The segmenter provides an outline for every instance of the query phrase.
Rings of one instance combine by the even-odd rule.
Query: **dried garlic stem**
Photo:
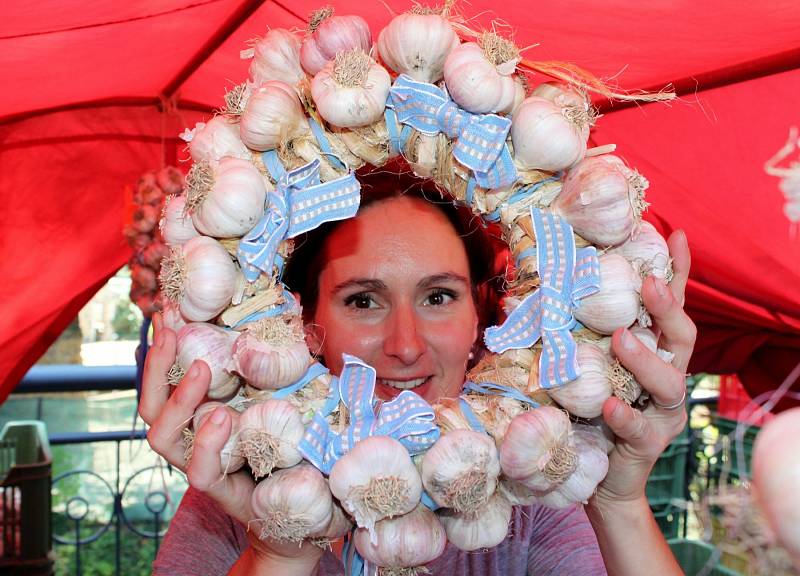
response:
[[[328,5],[312,12],[309,17],[309,22],[308,31],[312,34],[324,20],[330,17],[334,14],[334,9],[332,6]]]
[[[224,97],[225,106],[221,111],[224,115],[236,120],[242,115],[245,107],[246,101],[247,83],[244,82],[227,91]]]
[[[171,367],[167,374],[167,384],[177,386],[185,375],[185,369],[181,365],[176,362]]]
[[[559,484],[566,480],[576,469],[578,460],[577,454],[574,449],[568,446],[558,446],[550,449],[550,458],[548,462],[544,467],[543,474],[547,480],[555,484]]]
[[[486,471],[479,468],[475,468],[461,475],[451,483],[446,490],[447,499],[452,502],[454,509],[461,513],[474,513],[484,505],[490,496],[487,492],[486,486],[488,480]]]
[[[280,317],[267,317],[257,321],[247,328],[247,331],[254,335],[259,340],[277,346],[285,345],[303,340],[303,329],[298,317],[293,317],[292,321],[286,322]]]
[[[352,87],[363,86],[367,78],[371,63],[371,57],[359,47],[354,49],[340,52],[336,54],[333,73],[333,78],[338,85],[345,87]]]
[[[307,535],[311,527],[311,523],[304,515],[288,509],[281,509],[279,510],[268,510],[263,518],[261,518],[262,524],[259,536],[262,540],[268,538],[283,542],[302,542]]]
[[[514,43],[504,38],[493,32],[486,31],[480,36],[478,43],[483,49],[484,53],[489,61],[498,66],[513,60],[519,59],[520,55],[520,51]]]
[[[374,516],[375,512],[384,517],[395,515],[405,502],[409,491],[409,486],[406,479],[393,476],[384,477],[380,476],[371,478],[368,486],[359,486],[352,489],[348,495],[348,499],[352,501],[355,508],[360,510],[366,516]]]
[[[613,395],[627,403],[628,405],[632,405],[637,399],[641,391],[639,384],[636,381],[632,373],[625,369],[617,359],[609,366],[608,378],[612,385]]]
[[[184,447],[184,458],[187,465],[190,461],[193,453],[193,446],[194,442],[195,434],[192,430],[188,428],[184,428],[182,431],[182,440]]]
[[[207,161],[201,161],[193,164],[186,177],[186,201],[184,207],[184,217],[186,217],[201,206],[214,185],[214,178],[210,163]]]
[[[280,439],[276,438],[272,435],[262,430],[248,430],[247,439],[240,440],[239,445],[239,449],[242,455],[245,456],[256,480],[262,477],[269,475],[275,467],[279,457]]]
[[[162,260],[161,270],[159,274],[159,282],[162,288],[164,295],[172,302],[177,303],[183,295],[184,285],[186,278],[186,268],[185,261],[180,248],[173,248],[170,253],[169,256]]]
[[[648,180],[636,170],[631,170],[627,178],[628,183],[633,192],[630,196],[636,222],[640,222],[642,213],[650,206],[645,200],[645,192],[649,185]]]
[[[379,567],[378,576],[417,576],[421,574],[429,574],[431,573],[429,569],[423,566],[417,567]]]

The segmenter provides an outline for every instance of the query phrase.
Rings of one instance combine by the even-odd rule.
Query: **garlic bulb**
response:
[[[354,534],[354,543],[358,551],[366,560],[380,567],[400,569],[417,567],[434,560],[443,553],[447,541],[445,531],[436,514],[420,503],[411,511],[398,517],[382,519],[375,524],[375,541],[373,542],[368,531],[359,527]]]
[[[161,231],[162,236],[167,245],[172,246],[177,246],[183,244],[189,240],[200,235],[190,217],[185,212],[186,195],[182,194],[168,197],[164,206],[159,226]]]
[[[273,79],[263,84],[252,92],[244,108],[239,125],[241,140],[248,147],[257,151],[272,150],[310,131],[298,94],[288,83]]]
[[[617,245],[628,239],[641,219],[641,214],[647,205],[644,199],[644,192],[648,185],[647,181],[635,171],[630,169],[618,158],[612,155],[603,155],[584,159],[570,170],[564,181],[561,192],[556,198],[553,204],[554,211],[564,217],[578,235],[594,244],[605,247]]]
[[[437,504],[444,507],[452,508],[459,512],[472,513],[485,504],[489,497],[494,493],[500,471],[500,465],[496,445],[490,437],[483,433],[470,430],[453,430],[440,438],[423,456],[421,471],[422,482],[426,491]]]
[[[160,267],[161,260],[169,254],[169,248],[164,243],[157,240],[155,240],[149,244],[142,254],[142,260],[145,266],[146,266],[153,270],[158,270]]]
[[[254,84],[259,85],[270,80],[280,80],[296,87],[307,76],[300,65],[300,41],[291,31],[281,28],[275,28],[268,31],[266,35],[254,44],[252,51],[245,51],[244,55],[249,56],[252,52],[253,58],[249,68],[249,75]]]
[[[191,157],[194,162],[209,161],[214,161],[226,156],[232,156],[244,159],[250,159],[250,152],[239,137],[239,129],[237,125],[231,122],[224,115],[217,115],[206,123],[198,122],[192,130],[186,130],[180,137],[187,142]]]
[[[420,477],[405,447],[398,441],[386,436],[371,436],[360,441],[334,465],[329,478],[331,492],[340,502],[346,511],[354,517],[358,526],[367,529],[376,543],[374,528],[376,522],[384,518],[396,516],[410,512],[420,501],[422,486]]]
[[[599,347],[591,343],[579,342],[577,346],[577,358],[580,374],[578,378],[561,386],[557,386],[546,390],[552,398],[573,415],[584,418],[592,418],[601,415],[603,404],[613,394],[612,386],[609,376],[609,363],[605,352]]]
[[[432,13],[426,14],[411,11],[394,17],[378,36],[377,46],[382,61],[397,74],[405,74],[420,82],[436,83],[442,79],[445,60],[450,52],[460,44],[460,40],[448,20],[439,14]]]
[[[498,493],[502,495],[513,506],[528,506],[537,502],[538,500],[536,493],[521,483],[502,476],[498,484]]]
[[[157,173],[156,178],[159,187],[163,190],[166,195],[172,195],[181,193],[184,183],[184,179],[183,174],[180,170],[173,166],[165,166]]]
[[[334,16],[332,7],[327,7],[316,11],[310,16],[309,30],[310,34],[303,40],[300,52],[300,60],[303,68],[311,75],[315,75],[321,70],[340,53],[349,50],[358,49],[366,53],[370,52],[372,44],[371,35],[367,22],[359,15]]]
[[[612,334],[616,329],[632,325],[641,314],[642,305],[640,294],[642,281],[630,263],[621,255],[608,253],[599,257],[600,267],[600,287],[599,291],[580,300],[577,308],[572,310],[576,319],[590,329],[601,334]]]
[[[575,87],[569,84],[554,82],[544,82],[535,87],[531,92],[532,96],[544,98],[553,102],[560,106],[571,106],[586,110],[592,113],[590,109],[591,103],[586,93]]]
[[[353,524],[337,501],[332,498],[332,512],[331,519],[324,531],[319,537],[329,544],[330,542],[343,537],[349,533],[353,527]]]
[[[310,464],[302,463],[287,469],[277,471],[256,485],[251,498],[251,504],[254,515],[260,520],[261,531],[258,538],[271,539],[282,542],[301,542],[306,538],[318,536],[324,533],[332,517],[332,498],[326,482],[322,474]]]
[[[214,239],[204,236],[198,236],[179,246],[173,247],[168,257],[163,260],[159,279],[163,293],[172,302],[177,303],[182,317],[189,321],[206,321],[215,317],[229,305],[233,296],[239,271],[225,248]]]
[[[390,74],[365,52],[357,48],[353,50],[338,53],[335,58],[314,76],[311,86],[311,92],[319,113],[328,123],[341,128],[352,128],[366,126],[382,118],[391,83]]]
[[[546,99],[532,95],[524,100],[514,114],[514,120],[511,130],[515,161],[524,168],[552,171],[562,170],[571,166],[583,158],[586,151],[590,125],[585,110],[581,113],[569,105],[560,105]]]
[[[207,364],[211,373],[211,380],[207,396],[212,399],[227,399],[235,395],[240,386],[239,378],[226,370],[231,357],[232,346],[238,334],[211,324],[200,322],[191,322],[182,327],[177,335],[177,348],[176,361],[184,370],[188,369],[194,360],[199,359]]]
[[[168,328],[176,333],[184,326],[186,325],[186,321],[182,318],[177,304],[167,298],[161,298],[161,314],[164,327]]]
[[[276,468],[289,468],[299,463],[303,459],[297,447],[301,440],[305,431],[300,414],[288,401],[280,399],[268,399],[248,406],[241,415],[240,424],[241,435],[240,440],[240,451],[246,457],[255,478],[260,478],[269,474]]]
[[[193,422],[192,426],[195,433],[199,431],[207,419],[217,408],[222,407],[226,410],[231,418],[232,424],[229,438],[223,447],[220,454],[221,464],[221,468],[225,474],[236,472],[244,466],[245,459],[241,454],[238,448],[239,432],[239,424],[240,414],[232,407],[220,402],[213,401],[201,404],[196,410],[193,418]],[[187,446],[187,462],[189,461],[192,448]]]
[[[502,443],[507,429],[514,417],[526,411],[530,406],[516,399],[498,395],[479,394],[468,394],[463,397],[475,416],[498,446]],[[511,368],[503,368],[502,370],[511,370]],[[504,384],[495,380],[498,384]],[[502,373],[495,373],[502,376]],[[542,396],[541,392],[537,396]]]
[[[552,490],[538,497],[538,502],[545,506],[553,508],[564,508],[577,503],[586,503],[594,493],[598,484],[604,479],[608,471],[608,459],[606,451],[606,441],[601,432],[594,428],[584,427],[574,430],[574,448],[578,458],[578,463],[576,469],[563,483]]]
[[[577,457],[571,442],[572,429],[567,413],[555,407],[543,406],[517,416],[512,420],[500,449],[500,463],[504,474],[534,490],[545,491],[553,488],[565,480],[574,470],[577,463]]]
[[[187,196],[185,210],[189,213],[196,228],[201,234],[221,238],[241,237],[252,229],[264,213],[265,208],[266,190],[264,182],[258,169],[249,161],[232,157],[224,157],[217,162],[205,162],[195,163],[187,176]]]
[[[514,76],[516,66],[520,59],[519,51],[513,43],[493,33],[486,32],[481,38],[479,43],[469,42],[461,44],[452,49],[445,61],[443,73],[449,96],[465,110],[475,113],[486,113],[512,110],[517,91]]]
[[[484,548],[491,548],[501,543],[507,535],[513,506],[497,491],[475,514],[463,514],[452,510],[444,509],[436,512],[445,530],[449,541],[458,548],[465,551],[472,551]]]
[[[302,376],[312,359],[304,338],[302,320],[297,316],[291,317],[287,323],[282,316],[264,318],[248,324],[233,345],[231,369],[239,374],[251,385],[260,389],[279,389],[295,382]]]
[[[652,275],[663,280],[671,281],[672,275],[671,259],[666,241],[650,222],[641,221],[638,231],[634,232],[632,237],[617,247],[611,249],[610,252],[621,254],[632,263],[642,278]]]

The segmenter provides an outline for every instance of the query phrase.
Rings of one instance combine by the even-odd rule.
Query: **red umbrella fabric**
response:
[[[678,102],[630,107],[599,102],[604,114],[592,136],[596,144],[616,143],[621,156],[650,179],[648,218],[664,232],[680,227],[687,231],[695,263],[685,305],[701,330],[692,371],[737,372],[752,395],[777,387],[800,356],[800,239],[793,238],[776,178],[765,175],[762,164],[784,144],[790,126],[800,124],[800,3],[784,0],[767,3],[611,0],[601,3],[584,0],[499,3],[475,0],[459,5],[472,27],[515,31],[514,39],[529,60],[567,60],[627,89],[660,89],[671,82],[683,96]],[[130,256],[121,234],[125,211],[123,189],[147,170],[186,156],[176,135],[219,108],[225,90],[246,78],[248,63],[238,53],[270,27],[304,28],[315,3],[217,0],[147,1],[120,3],[53,0],[32,4],[11,0],[4,3],[0,31],[0,203],[0,264],[4,281],[0,285],[0,402],[90,297]],[[332,2],[338,14],[357,13],[366,18],[375,36],[393,15],[411,8],[406,1],[341,2]],[[533,85],[548,78],[531,75]]]

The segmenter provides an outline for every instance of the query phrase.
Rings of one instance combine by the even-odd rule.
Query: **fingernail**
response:
[[[211,416],[211,420],[214,425],[218,425],[222,424],[225,418],[225,409],[220,407],[215,410]]]
[[[653,277],[655,290],[660,298],[664,298],[666,295],[667,287],[663,279],[657,277]]]
[[[612,419],[617,419],[622,416],[623,409],[622,402],[618,400],[615,404],[611,414]]]
[[[635,338],[626,327],[622,332],[621,338],[621,342],[625,350],[632,351],[636,350],[637,347],[637,343]]]
[[[198,364],[195,360],[190,367],[189,372],[188,370],[187,376],[190,378],[195,378],[200,375],[199,374],[200,369]]]

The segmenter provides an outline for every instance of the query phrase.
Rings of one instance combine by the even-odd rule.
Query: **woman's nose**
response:
[[[389,356],[395,357],[405,364],[410,365],[426,352],[426,344],[420,332],[420,323],[412,306],[398,306],[393,309],[391,314],[387,321],[387,331],[384,341],[384,353]]]

